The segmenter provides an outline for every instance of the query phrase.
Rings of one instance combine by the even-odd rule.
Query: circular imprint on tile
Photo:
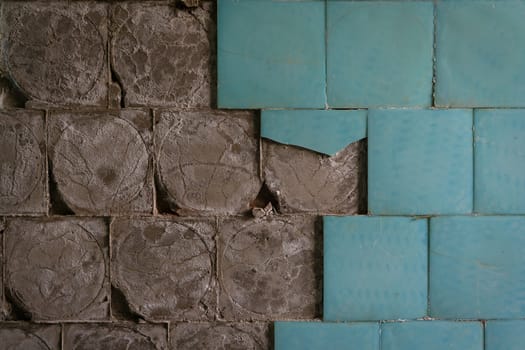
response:
[[[11,117],[1,113],[0,121],[0,208],[16,205],[24,201],[34,190],[41,178],[42,170],[42,154],[37,141],[33,134],[25,125]]]
[[[21,237],[10,250],[6,270],[6,283],[11,296],[26,310],[32,314],[44,319],[58,319],[76,316],[92,304],[102,290],[106,271],[103,251],[99,244],[92,234],[83,226],[62,221],[55,221],[28,227],[34,229],[29,232],[13,232]]]
[[[139,314],[149,318],[164,319],[174,315],[182,315],[197,306],[210,287],[212,275],[212,258],[206,245],[202,239],[193,229],[177,223],[171,222],[161,224],[149,224],[138,232],[131,230],[132,234],[128,234],[115,251],[113,259],[117,262],[114,266],[114,280],[125,296],[132,309]]]
[[[116,210],[132,201],[140,192],[146,181],[148,170],[148,154],[146,146],[138,131],[127,122],[119,118],[110,117],[86,119],[72,123],[64,130],[55,146],[52,158],[53,173],[58,189],[64,200],[73,211],[85,211],[93,213]]]
[[[0,338],[2,342],[1,349],[17,350],[51,350],[46,343],[37,336],[33,334],[20,329],[8,328],[0,329]]]
[[[298,231],[293,224],[280,219],[275,219],[271,221],[259,221],[245,227],[235,234],[227,243],[222,254],[222,268],[221,279],[223,287],[234,303],[249,311],[263,315],[279,315],[311,307],[312,299],[316,283],[315,264],[316,255],[314,251],[313,241]]]
[[[253,127],[249,118],[250,114],[245,114],[235,117],[228,115],[187,113],[172,115],[170,128],[160,145],[160,150],[158,156],[158,163],[160,178],[167,191],[180,208],[198,211],[218,211],[230,213],[236,213],[248,210],[250,202],[256,197],[261,185],[257,170],[257,142],[253,132]]]
[[[107,327],[102,328],[98,327],[96,331],[89,332],[85,332],[75,338],[74,349],[77,350],[96,350],[105,349],[124,350],[128,349],[133,350],[158,350],[155,344],[147,337],[134,330],[126,328],[116,327],[111,328]]]
[[[253,336],[245,331],[232,326],[209,326],[211,327],[200,328],[195,332],[192,330],[188,330],[185,337],[178,338],[174,345],[175,349],[207,349],[211,350],[238,349],[263,350],[262,345],[255,340]]]

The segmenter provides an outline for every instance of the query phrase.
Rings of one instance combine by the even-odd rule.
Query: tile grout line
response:
[[[324,68],[325,72],[324,87],[324,94],[325,110],[329,110],[328,99],[328,0],[325,0],[324,3],[324,55]]]
[[[431,218],[427,218],[427,249],[427,310],[426,308],[427,317],[431,317],[430,314],[431,309],[430,292],[430,243],[431,227],[430,222]]]
[[[436,68],[437,57],[436,59],[437,45],[437,0],[433,0],[433,40],[432,51],[433,49],[432,56],[432,78],[431,85],[432,83],[431,96],[431,107],[436,108],[435,98],[436,92],[436,85],[437,79]]]
[[[472,109],[472,160],[472,206],[471,215],[476,215],[475,209],[475,192],[476,188],[475,183],[476,174],[475,167],[475,132],[476,134],[475,127],[475,111],[476,110]]]

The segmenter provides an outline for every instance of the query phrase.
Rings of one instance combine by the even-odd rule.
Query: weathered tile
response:
[[[368,204],[370,213],[376,215],[462,214],[473,212],[473,140],[472,135],[473,119],[471,110],[385,110],[370,110],[368,120]]]
[[[127,109],[119,111],[93,112],[52,112],[48,120],[49,126],[49,153],[52,175],[61,199],[77,215],[110,215],[129,213],[152,213],[153,193],[153,170],[150,149],[152,144],[151,127],[151,117],[146,111]]]
[[[79,219],[75,218],[65,219],[50,218],[30,219],[8,219],[5,231],[5,276],[6,290],[10,302],[33,320],[69,320],[73,319],[94,320],[109,319],[108,240],[107,225],[103,219]]]
[[[250,210],[250,202],[255,199],[262,185],[258,172],[258,143],[254,116],[252,112],[190,111],[165,110],[156,112],[155,138],[158,176],[161,189],[167,195],[166,199],[170,207],[180,215],[197,214],[236,214]]]
[[[380,335],[378,323],[332,323],[310,322],[275,322],[275,350],[325,350],[323,349],[374,350],[379,349],[379,341]]]
[[[38,325],[19,322],[0,323],[0,337],[1,341],[0,345],[0,349],[17,349],[46,350],[60,350],[60,325]]]
[[[267,1],[249,0],[245,1],[229,0],[219,0],[218,5],[218,105],[222,108],[262,108],[266,107],[325,108],[325,5],[323,1]],[[247,28],[257,28],[257,30],[247,30]]]
[[[481,213],[508,214],[525,214],[525,154],[523,150],[525,146],[525,110],[508,110],[496,109],[494,110],[475,110],[475,145],[474,149],[475,157],[475,173],[474,178],[475,182],[474,211]]]
[[[26,2],[8,1],[3,5],[2,28],[2,40],[5,51],[3,56],[6,73],[27,96],[31,105],[59,105],[63,106],[86,105],[107,106],[107,87],[109,75],[107,60],[107,4],[78,1],[70,4],[55,1],[45,2]]]
[[[100,349],[123,350],[133,349],[150,350],[167,350],[167,329],[166,325],[160,324],[130,324],[123,323],[119,324],[72,324],[64,325],[64,350],[83,350]]]
[[[484,107],[502,107],[525,106],[525,84],[521,83],[525,80],[525,49],[521,43],[525,41],[525,3],[518,1],[477,1],[459,0],[457,1],[441,1],[437,3],[436,41],[436,79],[435,102],[437,106]]]
[[[365,216],[343,217],[329,217],[324,217],[324,295],[323,302],[324,306],[323,319],[333,321],[411,319],[425,316],[427,309],[427,248],[428,244],[427,227],[427,220],[397,217],[369,217]]]
[[[328,106],[335,107],[412,106],[430,106],[432,94],[433,18],[433,3],[418,1],[392,1],[388,2],[366,1],[327,1],[327,84]]]
[[[504,217],[443,217],[430,220],[430,313],[432,317],[444,318],[479,319],[504,318],[525,318],[525,301],[522,297],[525,290],[525,259],[522,248],[525,243],[525,217],[514,216]]]
[[[112,65],[117,78],[121,84],[124,91],[124,105],[129,106],[146,106],[211,107],[213,98],[215,55],[215,22],[213,14],[214,2],[203,2],[201,6],[194,9],[182,10],[176,9],[171,4],[159,5],[155,4],[133,3],[118,4],[112,7],[111,12],[112,25],[111,29]]]
[[[47,212],[47,178],[45,149],[44,116],[43,112],[17,109],[0,111],[0,214],[43,214]]]
[[[220,316],[226,320],[312,318],[319,316],[319,305],[321,301],[321,236],[315,217],[297,216],[273,216],[260,219],[233,218],[222,221],[219,231],[218,250],[220,292],[219,301]]]
[[[439,350],[443,349],[452,350],[483,350],[483,328],[481,322],[459,322],[437,321],[432,321],[401,322],[391,323],[384,323],[381,327],[381,350],[414,350],[418,349],[433,350]]]
[[[525,321],[521,320],[506,320],[502,321],[487,321],[485,328],[485,350],[521,350],[525,341]]]
[[[270,348],[270,332],[268,324],[259,322],[251,323],[234,323],[215,322],[211,323],[171,323],[170,328],[170,344],[172,350],[182,350],[205,349],[213,350],[232,349],[266,350]]]
[[[117,219],[111,224],[112,239],[112,285],[123,293],[131,310],[149,320],[210,320],[215,316],[216,301],[215,260],[214,226],[211,220],[182,219],[138,218],[136,219]]]
[[[359,140],[366,138],[366,120],[367,112],[364,110],[264,110],[261,114],[261,136],[283,144],[288,144],[303,147],[321,153],[332,156],[343,149],[348,145]]]

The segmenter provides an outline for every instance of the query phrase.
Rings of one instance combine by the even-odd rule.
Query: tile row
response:
[[[0,219],[0,240],[2,244],[0,264],[0,319],[42,322],[107,321],[142,319],[150,322],[169,321],[238,321],[288,319],[311,319],[320,317],[322,262],[322,241],[319,219],[311,216],[278,216],[256,219],[237,217],[227,219],[146,217],[108,219],[104,218],[73,218],[61,217]]]
[[[368,213],[375,215],[440,215],[477,213],[492,214],[525,214],[525,154],[521,151],[525,146],[525,109],[372,109],[363,110],[263,110],[261,118],[261,136],[283,144],[294,145],[327,155],[333,160],[341,156],[346,146],[366,137],[368,148]]]
[[[355,321],[416,319],[428,316],[440,319],[525,319],[525,300],[522,295],[525,289],[525,259],[521,250],[525,242],[525,216],[455,216],[426,219],[422,218],[353,216],[349,217],[324,217],[324,272],[323,319],[330,321]]]
[[[485,107],[524,107],[525,49],[520,48],[525,36],[522,18],[525,14],[525,3],[517,1],[393,1],[290,1],[218,0],[218,105],[223,108],[352,108],[396,106]]]
[[[275,350],[320,350],[325,349],[344,350],[413,350],[417,349],[438,350],[442,349],[455,350],[520,350],[525,340],[525,321],[521,320],[515,321],[489,321],[483,324],[479,322],[418,321],[414,322],[372,323],[336,323],[302,322],[276,322],[275,327]]]
[[[69,5],[61,1],[37,2],[1,1],[2,38],[0,67],[4,75],[10,82],[27,100],[26,104],[31,107],[52,106],[98,106],[102,107],[143,106],[209,107],[215,104],[215,2],[204,1],[200,7],[185,11],[176,9],[167,3],[127,3],[113,4],[78,0]]]

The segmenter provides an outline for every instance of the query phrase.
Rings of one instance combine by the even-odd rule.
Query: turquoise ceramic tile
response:
[[[347,217],[324,217],[324,289],[323,293],[324,305],[323,319],[333,321],[404,319],[412,319],[425,316],[427,309],[427,220],[396,217],[384,217],[351,216]]]
[[[432,2],[382,1],[329,1],[327,5],[327,89],[329,106],[334,107],[423,106],[431,105],[432,88],[433,22],[433,6]]]
[[[325,108],[325,5],[323,1],[296,1],[218,0],[218,105],[222,108]]]
[[[485,332],[485,350],[523,350],[525,343],[525,320],[507,320],[505,321],[490,321],[486,323]]]
[[[437,2],[436,95],[436,105],[466,107],[474,106],[483,107],[498,107],[525,106],[525,47],[523,43],[525,39],[525,1],[467,1],[457,0],[455,1]]]
[[[520,318],[525,317],[525,257],[522,250],[525,245],[525,217],[515,216],[500,216],[494,217],[474,216],[470,217],[445,217],[430,219],[430,313],[432,317],[442,318],[481,319],[506,318]]]
[[[379,347],[379,324],[375,323],[331,323],[309,322],[276,322],[274,334],[275,350],[323,350],[327,349],[334,350],[377,350]]]
[[[473,123],[472,110],[384,110],[370,110],[368,118],[368,183],[369,189],[368,198],[369,212],[375,215],[409,215],[471,213],[473,204],[473,170],[472,129]]]
[[[303,147],[309,149],[322,153],[333,155],[350,144],[366,137],[366,128],[367,124],[366,120],[367,112],[364,110],[264,110],[261,116],[261,136],[285,144],[290,144]]]
[[[525,110],[475,110],[475,194],[474,199],[475,211],[481,213],[512,214],[525,214]]]
[[[483,350],[483,330],[481,322],[458,322],[436,321],[418,321],[414,322],[394,323],[386,323],[382,325],[381,340],[381,350],[418,350],[422,349],[427,350]]]

